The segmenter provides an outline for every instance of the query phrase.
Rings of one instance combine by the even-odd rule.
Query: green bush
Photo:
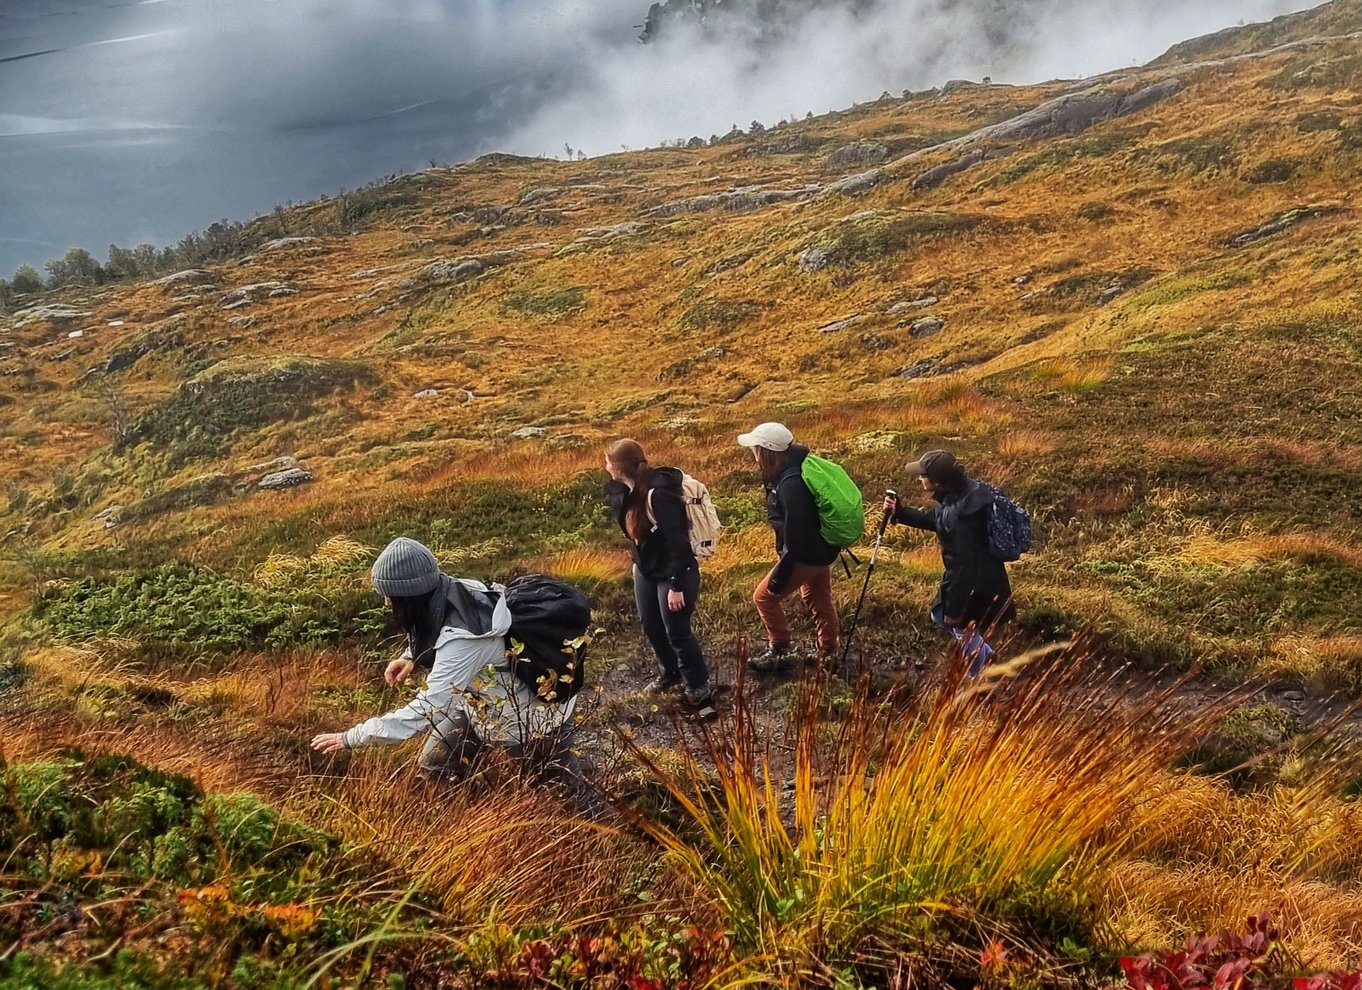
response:
[[[245,649],[282,649],[300,645],[337,642],[343,638],[376,634],[384,628],[386,618],[372,596],[356,588],[338,594],[304,583],[277,590],[268,590],[229,579],[209,570],[174,561],[147,572],[127,573],[111,577],[88,576],[70,583],[53,583],[42,590],[33,605],[33,615],[47,632],[63,641],[82,642],[105,637],[133,640],[143,654],[151,657],[189,653],[222,653]]]
[[[580,309],[584,305],[585,295],[585,286],[575,285],[560,289],[541,292],[535,292],[528,290],[517,290],[509,293],[504,297],[503,306],[508,312],[539,317],[557,317]]]

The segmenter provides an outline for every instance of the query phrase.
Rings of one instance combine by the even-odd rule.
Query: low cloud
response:
[[[33,258],[31,242],[98,246],[147,239],[165,243],[221,217],[243,217],[388,174],[496,150],[561,155],[565,144],[596,154],[780,120],[960,77],[1019,82],[1079,76],[1144,61],[1179,40],[1222,27],[1310,6],[1310,0],[885,0],[858,16],[829,0],[772,41],[751,30],[674,30],[648,46],[636,40],[649,0],[160,0],[132,4],[110,0],[13,0],[0,18],[0,174],[0,273]]]

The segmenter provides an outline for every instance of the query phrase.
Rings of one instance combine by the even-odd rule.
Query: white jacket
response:
[[[503,596],[498,596],[493,612],[491,630],[481,635],[453,626],[445,626],[435,642],[433,663],[426,685],[408,705],[365,721],[344,732],[346,747],[395,744],[433,729],[441,713],[463,710],[482,741],[498,744],[520,744],[560,728],[573,717],[576,698],[562,704],[543,704],[510,669],[505,657],[505,638],[512,618]],[[487,586],[474,580],[456,579],[470,590],[487,593]],[[409,650],[402,657],[410,660]]]

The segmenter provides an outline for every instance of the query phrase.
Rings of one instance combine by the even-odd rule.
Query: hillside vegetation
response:
[[[0,896],[0,986],[352,985],[471,986],[948,985],[1049,986],[1115,972],[1114,957],[1273,910],[1302,969],[1357,965],[1362,946],[1362,873],[1350,757],[1313,736],[1329,696],[1362,697],[1361,245],[1353,196],[1362,168],[1362,2],[1338,0],[1313,11],[1188,42],[1142,69],[1027,87],[956,84],[706,142],[570,162],[496,155],[404,176],[253,220],[202,269],[18,297],[0,324],[0,616],[0,709],[6,889]],[[707,481],[728,530],[706,573],[700,630],[721,679],[733,683],[756,622],[748,598],[771,557],[755,469],[734,435],[770,418],[846,466],[873,506],[916,452],[945,445],[1032,510],[1040,543],[1013,571],[1024,633],[1005,655],[1076,635],[1084,645],[1019,675],[1012,706],[961,687],[924,612],[939,572],[935,544],[891,531],[861,619],[861,664],[809,693],[778,683],[691,749],[637,689],[649,668],[629,605],[628,558],[601,501],[603,446],[623,435]],[[518,568],[549,569],[581,584],[597,603],[596,689],[585,731],[605,788],[639,819],[622,828],[586,826],[536,792],[507,784],[433,804],[407,772],[406,750],[326,762],[305,748],[312,731],[343,727],[398,700],[378,673],[394,646],[364,574],[378,547],[399,534],[426,541],[452,573],[499,579]],[[925,808],[922,787],[940,798],[924,833],[839,844]],[[1015,804],[962,788],[980,774],[1007,781]],[[761,749],[765,720],[792,739],[784,757]],[[767,771],[791,782],[778,800],[764,790]],[[860,575],[835,585],[849,608]],[[954,861],[943,836],[971,835]],[[1034,840],[1035,862],[1004,854]],[[546,887],[540,869],[573,876]]]

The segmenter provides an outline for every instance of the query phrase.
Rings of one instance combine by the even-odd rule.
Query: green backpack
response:
[[[861,491],[840,465],[809,453],[802,463],[801,477],[813,495],[819,515],[821,536],[830,545],[845,549],[855,545],[863,535],[865,520]]]

